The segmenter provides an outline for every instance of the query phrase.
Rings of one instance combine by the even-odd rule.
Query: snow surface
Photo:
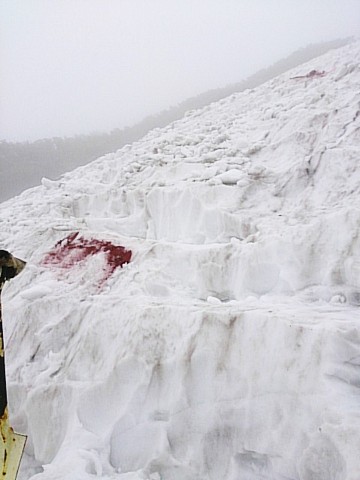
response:
[[[3,295],[10,415],[15,430],[30,435],[19,479],[60,480],[114,479],[119,480],[360,480],[360,340],[359,317],[360,295],[360,168],[360,42],[355,42],[281,75],[258,88],[230,96],[199,111],[191,111],[182,120],[149,133],[144,139],[63,176],[60,181],[43,180],[42,185],[0,205],[0,245],[29,262],[24,272],[5,287]],[[105,283],[99,283],[104,270],[104,255],[94,255],[67,269],[43,262],[56,243],[76,231],[84,238],[109,241],[133,251],[131,262],[116,270]],[[312,69],[326,74],[305,77]]]

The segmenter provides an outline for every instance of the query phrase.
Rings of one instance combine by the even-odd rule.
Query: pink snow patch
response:
[[[327,74],[326,73],[325,71],[311,70],[311,71],[304,75],[297,76],[293,77],[290,78],[292,79],[310,79],[318,77],[323,77]]]
[[[94,239],[89,239],[79,236],[79,232],[76,232],[59,241],[51,251],[47,253],[42,264],[49,265],[55,265],[65,269],[69,269],[83,261],[89,257],[100,253],[104,253],[106,263],[104,271],[104,277],[101,283],[105,282],[114,272],[119,267],[121,267],[125,264],[130,262],[132,254],[131,250],[127,250],[122,246],[118,246],[113,244],[109,241]]]

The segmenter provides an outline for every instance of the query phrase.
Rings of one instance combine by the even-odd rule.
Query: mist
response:
[[[0,126],[0,140],[18,141],[101,132],[133,125],[142,119],[210,89],[219,88],[238,81],[288,55],[295,50],[308,44],[357,35],[360,30],[360,7],[357,0],[207,0],[2,0],[0,6],[0,53],[1,57]]]

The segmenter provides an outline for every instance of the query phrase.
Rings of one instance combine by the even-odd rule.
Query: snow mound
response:
[[[10,414],[15,429],[30,435],[19,479],[48,480],[89,480],[93,478],[128,480],[261,480],[358,480],[360,469],[360,335],[358,313],[360,302],[360,169],[360,45],[359,41],[291,70],[256,89],[233,95],[148,134],[144,139],[63,176],[59,181],[43,180],[42,185],[0,205],[0,246],[29,261],[25,271],[3,290]]]

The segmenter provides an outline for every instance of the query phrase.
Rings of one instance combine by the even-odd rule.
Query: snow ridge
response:
[[[0,205],[0,246],[29,261],[25,271],[4,289],[4,316],[11,416],[15,428],[30,435],[20,478],[42,480],[65,479],[174,480],[217,479],[357,480],[360,469],[359,363],[360,345],[358,310],[360,303],[359,213],[360,91],[360,42],[354,42],[271,80],[260,87],[231,96],[188,115],[165,128],[152,131],[140,141],[67,174],[58,181],[43,179],[42,185]],[[111,272],[99,290],[99,279],[103,278],[105,255],[92,255],[65,272],[43,262],[57,243],[78,231],[86,245],[100,240],[132,252],[131,262]]]

